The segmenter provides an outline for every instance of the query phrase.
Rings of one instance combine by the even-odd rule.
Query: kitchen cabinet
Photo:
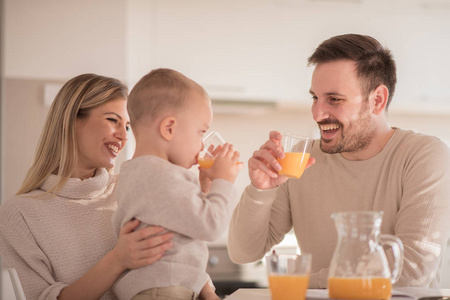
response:
[[[290,49],[285,48],[283,29],[284,25],[283,17],[275,1],[228,1],[224,2],[212,1],[154,1],[152,6],[146,3],[147,9],[152,11],[153,21],[147,23],[147,37],[151,39],[147,51],[151,56],[139,55],[140,66],[148,66],[137,71],[143,74],[153,67],[169,67],[180,71],[202,84],[213,99],[243,99],[247,101],[272,101],[283,99],[297,98],[297,94],[302,90],[307,94],[306,86],[301,87],[289,81],[301,78],[299,82],[306,82],[306,62],[302,59],[291,60]],[[142,47],[136,51],[143,52]]]
[[[392,50],[398,65],[398,82],[394,106],[422,109],[437,106],[440,110],[450,102],[450,76],[447,71],[450,67],[450,60],[442,60],[450,51],[448,39],[450,35],[450,7],[439,1],[429,2],[417,0],[411,1],[373,1],[293,0],[191,1],[173,0],[155,1],[133,1],[133,14],[140,14],[141,18],[129,17],[129,33],[135,45],[131,45],[128,61],[136,67],[129,71],[133,82],[154,67],[169,67],[179,70],[203,85],[213,99],[234,100],[308,103],[310,98],[308,93],[312,71],[307,65],[307,58],[322,41],[332,36],[345,33],[358,33],[371,35]]]

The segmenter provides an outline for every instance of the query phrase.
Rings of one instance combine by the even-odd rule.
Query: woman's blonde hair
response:
[[[77,118],[86,118],[91,110],[108,102],[119,99],[127,99],[128,90],[126,86],[117,79],[102,76],[94,74],[83,74],[69,80],[61,89],[56,96],[49,110],[35,155],[34,161],[28,172],[22,185],[17,194],[18,195],[27,193],[40,187],[47,177],[51,174],[58,174],[58,183],[47,192],[54,192],[60,189],[65,183],[74,171],[77,161],[78,148],[76,136],[76,122]]]

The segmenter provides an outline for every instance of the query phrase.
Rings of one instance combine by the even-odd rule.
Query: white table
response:
[[[392,292],[392,299],[397,299],[408,300],[412,299],[415,300],[421,297],[442,296],[450,296],[450,289],[441,289],[415,288],[395,288]],[[228,300],[271,300],[271,298],[269,289],[263,289],[240,289],[224,299]],[[328,290],[324,290],[308,289],[307,294],[307,298],[314,299],[329,299],[328,294]]]

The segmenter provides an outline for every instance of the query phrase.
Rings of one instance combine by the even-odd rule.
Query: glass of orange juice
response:
[[[305,300],[307,288],[308,288],[312,256],[311,254],[292,255],[286,254],[277,254],[273,252],[272,254],[266,256],[266,261],[268,277],[272,300]]]
[[[211,168],[214,162],[214,159],[217,153],[225,143],[225,141],[220,134],[216,131],[211,131],[203,140],[204,149],[199,153],[198,159],[198,163],[201,168]]]
[[[307,137],[289,133],[282,133],[282,144],[285,154],[285,158],[277,158],[278,163],[281,165],[282,169],[278,173],[281,175],[297,179],[301,177],[305,169],[308,162],[310,156],[310,152],[313,145],[314,141],[313,139]]]

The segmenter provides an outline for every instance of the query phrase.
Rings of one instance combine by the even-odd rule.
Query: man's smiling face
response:
[[[321,63],[317,65],[313,73],[310,92],[313,98],[312,112],[314,120],[318,123],[321,134],[320,146],[322,151],[328,153],[357,152],[368,147],[375,135],[376,127],[375,123],[370,112],[369,100],[362,94],[361,81],[357,78],[355,62],[348,60],[339,60],[331,62]]]

